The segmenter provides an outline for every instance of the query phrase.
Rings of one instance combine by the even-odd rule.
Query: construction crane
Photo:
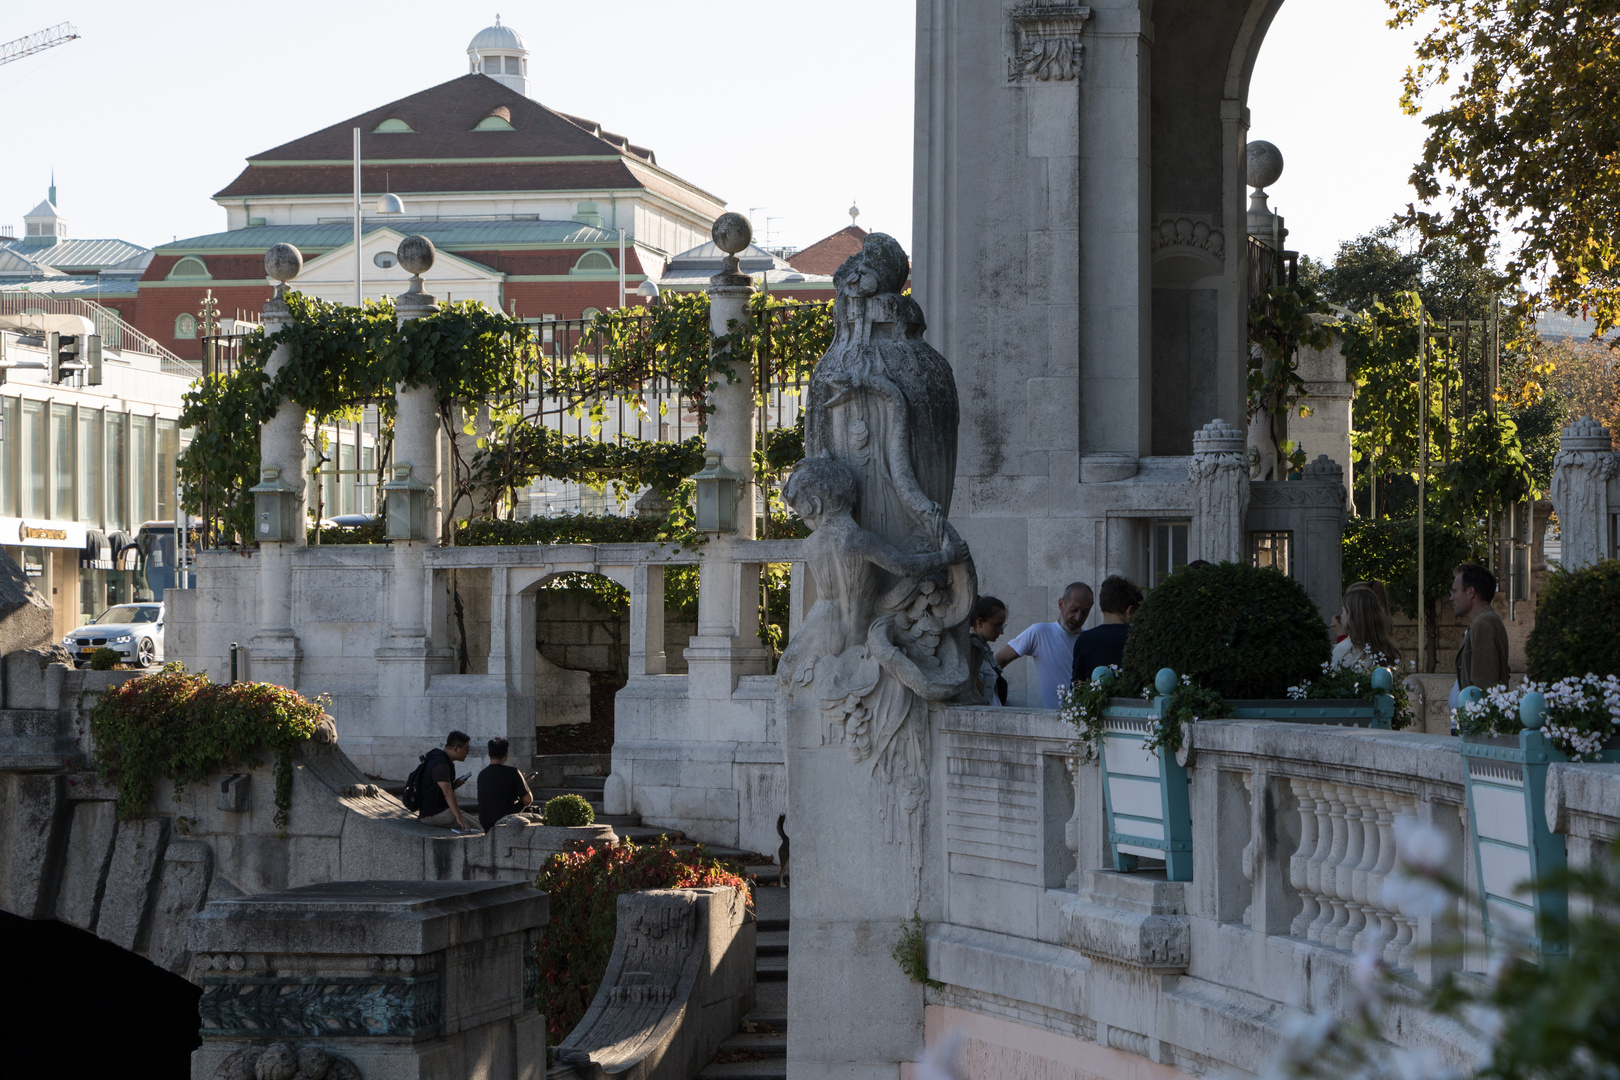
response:
[[[0,66],[81,37],[70,23],[65,22],[41,31],[0,45]]]

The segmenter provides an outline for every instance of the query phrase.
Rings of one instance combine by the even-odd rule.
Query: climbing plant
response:
[[[1305,384],[1298,372],[1298,350],[1303,346],[1322,350],[1333,340],[1325,320],[1314,318],[1327,310],[1307,283],[1269,285],[1250,300],[1249,327],[1248,413],[1251,418],[1264,418],[1280,451],[1287,456],[1292,468],[1303,468],[1305,456],[1281,436],[1286,428],[1285,416],[1296,410],[1301,417],[1309,414]]]
[[[257,754],[267,750],[275,761],[275,825],[285,830],[290,810],[293,750],[313,736],[329,704],[324,697],[311,700],[285,688],[266,683],[214,684],[205,673],[187,673],[181,665],[174,663],[151,675],[129,681],[103,692],[90,717],[95,746],[94,765],[99,775],[118,786],[117,813],[121,820],[139,816],[148,808],[160,777],[171,779],[178,799],[186,785],[203,780],[210,772],[262,764]]]

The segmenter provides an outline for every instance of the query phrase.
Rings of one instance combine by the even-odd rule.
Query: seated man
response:
[[[508,739],[498,737],[490,740],[488,745],[490,762],[478,775],[477,789],[480,823],[486,832],[499,820],[532,804],[534,800],[523,774],[517,769],[506,764],[509,753]]]
[[[470,736],[458,730],[453,730],[447,735],[445,747],[429,750],[421,766],[421,778],[418,790],[420,799],[419,820],[420,824],[474,831],[475,827],[464,815],[458,805],[455,790],[463,784],[468,777],[455,778],[455,764],[466,760],[470,747]]]

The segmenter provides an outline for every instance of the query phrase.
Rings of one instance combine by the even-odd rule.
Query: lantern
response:
[[[707,533],[733,533],[737,531],[737,513],[743,482],[749,479],[747,475],[734,472],[722,464],[720,453],[705,453],[705,467],[693,476],[696,488],[696,524],[699,531]]]
[[[301,537],[304,525],[300,511],[301,491],[285,480],[280,466],[266,466],[261,469],[261,482],[250,489],[255,498],[255,538],[261,542],[286,543],[295,542]]]
[[[393,478],[381,486],[385,499],[385,538],[392,541],[424,541],[428,539],[427,523],[433,495],[432,485],[414,478],[411,464],[401,463],[393,466]]]

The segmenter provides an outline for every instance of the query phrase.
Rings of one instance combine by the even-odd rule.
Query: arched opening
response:
[[[20,1035],[6,1054],[7,1073],[19,1076],[89,1076],[107,1072],[130,1072],[157,1080],[184,1080],[190,1076],[190,1055],[200,1044],[197,1006],[200,988],[136,955],[71,926],[51,920],[30,920],[0,911],[0,953],[5,956],[13,992],[6,995],[8,1021]]]
[[[180,259],[167,275],[167,279],[210,279],[212,275],[203,260],[196,256],[189,255]]]
[[[409,133],[415,130],[403,119],[394,117],[385,119],[378,124],[373,130],[374,133]]]
[[[593,249],[583,253],[570,272],[575,273],[610,273],[615,271],[616,267],[611,257],[605,252],[598,249]]]

